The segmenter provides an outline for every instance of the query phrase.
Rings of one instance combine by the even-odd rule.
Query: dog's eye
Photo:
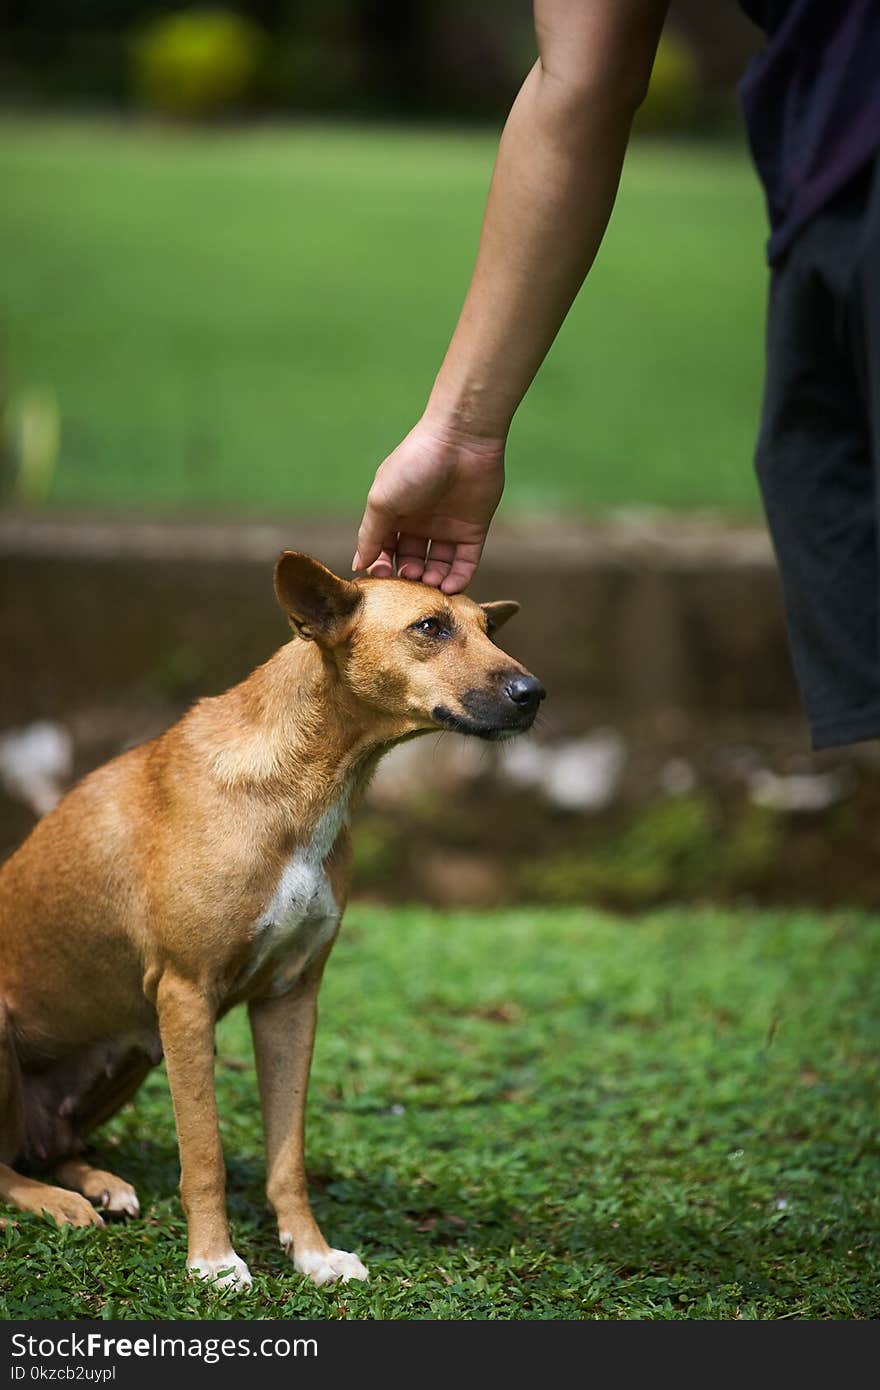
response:
[[[411,625],[411,630],[423,635],[434,637],[440,636],[444,630],[440,620],[435,617],[431,616],[422,619]]]

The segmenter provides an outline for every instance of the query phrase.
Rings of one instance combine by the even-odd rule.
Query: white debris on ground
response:
[[[427,791],[450,790],[481,775],[492,765],[490,745],[477,740],[446,734],[436,734],[412,740],[392,749],[381,761],[370,784],[367,798],[372,804],[391,807],[413,801]]]
[[[369,787],[368,798],[373,805],[391,808],[412,802],[430,791],[448,791],[489,774],[513,785],[538,789],[553,807],[569,811],[600,811],[610,804],[618,793],[627,757],[626,743],[615,729],[601,728],[584,737],[547,743],[524,739],[494,745],[444,734],[413,740],[391,751],[381,762]]]
[[[843,770],[779,775],[763,767],[750,773],[746,782],[749,798],[754,804],[779,812],[802,813],[819,813],[845,798],[853,788],[851,778]]]
[[[44,815],[55,806],[62,795],[73,771],[73,742],[69,733],[57,724],[41,721],[17,730],[11,730],[0,736],[0,781],[11,796],[27,805],[39,816]]]
[[[673,796],[685,795],[695,789],[698,784],[698,775],[692,763],[682,758],[672,758],[667,761],[660,770],[658,781],[659,787],[666,795]]]
[[[517,785],[538,788],[552,805],[568,811],[599,811],[609,805],[617,794],[628,754],[624,740],[613,728],[600,728],[585,737],[548,744],[525,741],[512,743],[504,749],[500,767],[502,778]]]

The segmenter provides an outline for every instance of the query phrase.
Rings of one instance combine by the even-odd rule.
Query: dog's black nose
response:
[[[533,676],[524,674],[517,674],[507,681],[504,688],[506,693],[515,704],[522,709],[536,708],[540,701],[545,698],[546,692],[541,682]]]

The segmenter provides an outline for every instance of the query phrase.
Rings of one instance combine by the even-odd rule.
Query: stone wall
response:
[[[510,651],[542,677],[550,693],[530,739],[498,747],[445,736],[408,745],[385,761],[360,817],[356,842],[358,892],[442,902],[585,901],[624,910],[683,898],[880,905],[877,746],[812,757],[789,665],[777,573],[763,529],[724,526],[711,518],[668,519],[634,515],[591,526],[548,522],[496,527],[473,591],[476,598],[518,598],[523,610],[502,636]],[[302,521],[273,525],[38,520],[5,516],[0,525],[0,853],[9,851],[73,778],[167,726],[198,695],[223,691],[287,640],[288,629],[273,600],[271,576],[275,555],[285,547],[305,549],[346,574],[355,527]]]
[[[479,598],[516,597],[523,611],[504,636],[512,651],[543,678],[551,696],[547,707],[561,728],[574,731],[611,718],[677,711],[795,715],[798,706],[785,645],[777,577],[764,531],[693,521],[630,518],[591,527],[540,523],[521,529],[497,527],[472,593]],[[268,526],[36,521],[6,517],[0,531],[0,729],[38,717],[60,718],[92,704],[160,696],[178,698],[222,690],[266,657],[285,638],[286,628],[272,597],[271,572],[275,555],[286,546],[308,550],[341,573],[347,573],[355,527],[323,526],[306,521]]]

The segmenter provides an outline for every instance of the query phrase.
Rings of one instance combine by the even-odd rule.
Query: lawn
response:
[[[472,261],[496,142],[495,134],[309,125],[187,135],[148,127],[6,119],[0,123],[0,369],[11,392],[48,387],[58,399],[62,426],[61,456],[49,502],[57,506],[170,510],[185,508],[263,515],[357,510],[374,467],[418,416],[456,317]],[[715,507],[746,514],[757,506],[751,459],[759,402],[762,349],[764,212],[758,187],[741,148],[640,143],[630,152],[617,209],[599,262],[514,426],[507,505],[511,508]]]
[[[625,922],[575,909],[460,914],[354,906],[326,977],[312,1091],[310,1161],[316,1210],[328,1237],[363,1256],[373,1272],[370,1284],[317,1291],[296,1276],[277,1247],[263,1201],[257,1104],[243,1017],[235,1014],[221,1025],[217,1066],[235,1244],[257,1277],[249,1296],[218,1294],[186,1282],[175,1145],[164,1076],[155,1072],[140,1096],[104,1133],[110,1164],[137,1185],[146,1216],[126,1227],[60,1233],[33,1217],[0,1232],[0,1309],[6,1317],[111,1317],[687,1319],[872,1318],[880,1313],[877,978],[880,967],[880,918],[680,909]]]

